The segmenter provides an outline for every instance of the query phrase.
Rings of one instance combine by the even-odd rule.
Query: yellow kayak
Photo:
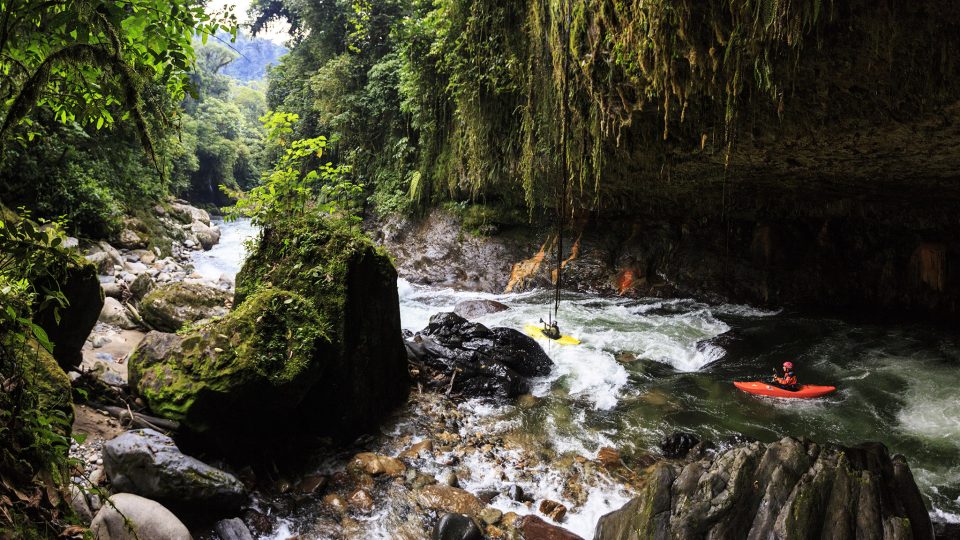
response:
[[[524,332],[531,337],[547,339],[554,342],[564,345],[577,345],[581,343],[581,341],[571,336],[562,335],[559,339],[552,340],[544,335],[542,327],[530,324],[524,326]]]

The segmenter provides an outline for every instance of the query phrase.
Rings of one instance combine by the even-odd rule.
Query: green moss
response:
[[[298,221],[288,220],[265,229],[255,247],[246,260],[236,279],[235,304],[240,305],[257,290],[278,286],[298,292],[311,300],[325,320],[330,322],[334,340],[341,334],[340,327],[343,321],[347,290],[346,280],[351,266],[366,256],[372,259],[379,265],[381,275],[387,278],[393,275],[392,265],[384,250],[375,246],[361,231],[344,222],[330,220],[320,216],[305,216]]]
[[[149,358],[144,350],[138,349],[130,360],[131,378],[137,381],[138,391],[155,413],[180,421],[198,431],[207,430],[210,411],[221,411],[232,406],[228,399],[241,400],[245,395],[252,402],[263,399],[287,400],[294,406],[322,371],[320,350],[329,344],[326,322],[309,301],[299,294],[283,290],[267,288],[252,295],[236,310],[220,320],[193,330],[164,358]]]
[[[152,205],[148,204],[128,209],[129,213],[135,217],[134,230],[147,243],[147,249],[152,251],[156,248],[160,249],[162,257],[170,256],[172,252],[172,245],[174,240],[180,240],[184,237],[182,231],[168,228],[155,213]],[[170,215],[168,204],[165,208]],[[172,214],[176,217],[177,213]]]
[[[30,340],[28,349],[24,351],[21,360],[25,370],[25,376],[32,385],[32,391],[36,393],[38,408],[43,411],[51,411],[58,410],[66,414],[71,422],[73,417],[71,386],[69,378],[51,354],[43,348],[34,340]],[[65,433],[70,433],[68,428]]]

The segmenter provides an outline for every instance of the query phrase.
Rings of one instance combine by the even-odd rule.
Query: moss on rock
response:
[[[329,374],[308,396],[307,405],[310,410],[325,411],[324,424],[317,427],[321,432],[344,436],[352,436],[370,428],[405,399],[409,386],[405,350],[402,342],[395,268],[388,255],[360,231],[346,223],[309,215],[296,220],[287,220],[264,229],[260,239],[237,277],[235,303],[242,306],[255,291],[279,287],[297,292],[307,298],[329,324],[330,337],[337,350],[330,362]]]
[[[213,317],[222,316],[227,313],[226,303],[230,300],[230,294],[223,290],[201,284],[180,282],[158,287],[146,295],[140,304],[140,312],[145,322],[156,330],[168,332],[175,332],[181,329],[184,325]]]
[[[236,310],[220,320],[193,330],[182,336],[156,332],[148,334],[129,360],[130,384],[156,414],[183,422],[185,426],[198,433],[240,429],[238,433],[267,428],[285,413],[295,410],[323,374],[330,346],[325,320],[307,299],[296,293],[279,289],[258,291]]]

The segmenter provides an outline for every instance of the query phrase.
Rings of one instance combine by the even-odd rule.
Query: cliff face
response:
[[[583,219],[565,231],[563,284],[565,289],[634,296],[693,296],[715,301],[730,301],[760,305],[883,311],[952,319],[960,315],[960,233],[955,225],[941,221],[946,214],[923,216],[900,211],[887,216],[788,216],[777,219],[710,216],[625,216]],[[491,236],[476,236],[464,230],[458,218],[438,210],[420,221],[386,220],[373,233],[396,258],[400,276],[415,282],[493,292],[515,291],[552,286],[555,268],[556,236],[550,224],[511,227]]]

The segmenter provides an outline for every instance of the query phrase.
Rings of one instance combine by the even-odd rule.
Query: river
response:
[[[960,336],[921,324],[862,323],[827,316],[762,310],[740,305],[709,305],[689,299],[628,299],[566,294],[558,316],[564,331],[584,341],[580,346],[559,346],[545,339],[542,344],[556,364],[553,374],[533,382],[533,395],[540,397],[532,407],[495,406],[471,401],[460,407],[485,429],[523,432],[554,451],[593,457],[601,446],[611,446],[631,455],[654,451],[662,437],[676,431],[686,431],[719,442],[740,434],[767,442],[789,435],[848,445],[877,440],[907,457],[920,488],[931,502],[931,512],[941,520],[960,521],[960,401],[955,397],[960,381]],[[432,314],[452,309],[459,300],[486,298],[506,303],[511,309],[479,319],[484,325],[520,328],[545,316],[552,305],[552,291],[497,295],[421,287],[399,280],[402,326],[414,332],[423,328]],[[793,360],[802,383],[838,385],[839,391],[826,399],[788,400],[755,397],[735,390],[731,382],[766,377],[785,360]],[[535,497],[564,501],[559,478],[548,473],[532,481],[481,473],[492,467],[479,452],[470,467],[479,472],[462,486],[474,492],[518,483]],[[586,503],[570,513],[564,526],[589,539],[599,516],[622,505],[629,495],[613,485],[594,487]],[[222,244],[201,257],[213,259],[208,272],[235,273],[242,259],[242,239],[256,233],[247,222],[224,224]],[[520,513],[532,512],[521,504],[497,498],[494,506]]]

